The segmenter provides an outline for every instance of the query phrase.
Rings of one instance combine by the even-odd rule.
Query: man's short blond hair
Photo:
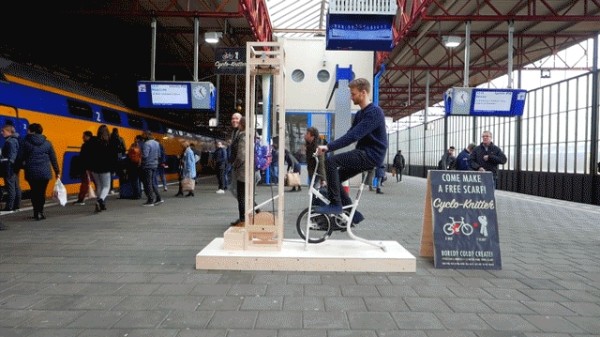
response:
[[[349,89],[355,88],[359,90],[360,91],[365,91],[369,94],[371,89],[370,87],[370,83],[367,79],[363,78],[358,78],[353,80],[348,84]]]

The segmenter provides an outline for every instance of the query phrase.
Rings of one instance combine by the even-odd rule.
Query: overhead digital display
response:
[[[460,87],[456,87],[447,90],[444,96],[445,111],[447,115],[495,116],[521,116],[523,113],[527,91],[522,89],[491,89]]]
[[[139,108],[153,108],[162,109],[166,108],[175,109],[191,109],[210,110],[215,111],[216,105],[216,91],[214,85],[210,82],[161,82],[139,81],[137,85],[138,99]]]
[[[155,105],[179,105],[177,104],[189,105],[189,84],[159,84],[157,83],[150,86],[152,104]]]
[[[473,111],[484,112],[492,112],[497,111],[510,112],[512,103],[513,93],[512,91],[487,91],[476,90],[474,93]]]

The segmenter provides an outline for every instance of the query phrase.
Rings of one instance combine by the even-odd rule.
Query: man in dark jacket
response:
[[[307,162],[307,171],[310,178],[312,178],[313,174],[317,171],[317,175],[315,181],[316,188],[326,186],[326,180],[325,163],[325,159],[324,155],[318,155],[318,167],[317,165],[317,161],[314,155],[317,151],[317,147],[322,144],[320,137],[319,130],[315,127],[309,127],[306,131],[304,136],[305,142]]]
[[[438,169],[441,170],[455,170],[456,168],[456,158],[454,155],[455,151],[455,147],[451,145],[438,163]]]
[[[329,156],[326,162],[328,192],[331,203],[326,206],[318,207],[315,212],[325,214],[342,214],[342,205],[350,205],[352,201],[346,191],[341,188],[341,183],[361,173],[382,165],[386,154],[388,141],[384,114],[382,109],[370,102],[369,93],[371,89],[369,81],[363,78],[356,78],[349,83],[350,95],[354,104],[359,105],[360,109],[355,115],[351,126],[347,133],[325,145],[318,146],[319,153],[338,150],[356,142],[356,148],[345,152]],[[352,223],[358,223],[365,218],[356,210]]]
[[[405,159],[403,155],[401,150],[398,150],[398,151],[393,160],[393,166],[396,172],[396,181],[398,182],[402,181],[402,174],[405,167]]]
[[[223,194],[227,187],[226,182],[227,182],[226,178],[228,161],[228,153],[226,147],[222,141],[217,141],[217,147],[215,151],[215,158],[217,173],[218,187],[217,194]]]
[[[2,212],[7,213],[19,210],[21,198],[21,191],[18,178],[18,165],[17,160],[19,148],[19,143],[18,136],[13,125],[4,125],[1,131],[5,141],[4,145],[2,148],[2,155],[0,165],[3,165],[3,176],[7,193],[5,206]]]
[[[90,141],[93,137],[93,133],[88,130],[84,131],[82,136],[83,142],[80,149],[79,160],[79,170],[78,174],[81,180],[80,189],[79,188],[78,199],[72,204],[77,205],[85,205],[85,199],[88,194],[90,187],[91,179],[91,175],[89,172],[91,157],[95,155],[91,152],[90,145]]]
[[[507,158],[500,148],[492,143],[492,134],[489,130],[482,133],[482,140],[481,144],[474,148],[470,155],[470,165],[473,170],[482,171],[488,171],[493,173],[494,184],[496,187],[497,181],[497,177],[498,165],[507,163]]]

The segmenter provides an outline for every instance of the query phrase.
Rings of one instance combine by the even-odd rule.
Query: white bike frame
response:
[[[386,251],[386,247],[380,242],[374,242],[355,235],[352,231],[352,221],[362,195],[368,174],[366,174],[360,185],[353,203],[342,207],[342,213],[335,216],[341,218],[344,224],[348,235],[351,239],[359,241],[369,245],[374,246]],[[324,204],[329,205],[330,201],[314,187],[317,173],[317,169],[319,162],[318,154],[314,152],[313,156],[316,161],[315,169],[311,178],[309,192],[309,204],[305,236],[305,249],[307,249],[309,237],[309,233],[311,225],[313,200],[313,195],[320,199]],[[350,209],[350,213],[348,216],[344,211]]]

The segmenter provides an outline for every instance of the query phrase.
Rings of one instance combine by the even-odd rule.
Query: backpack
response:
[[[129,148],[127,152],[127,157],[129,158],[130,162],[134,164],[139,165],[141,164],[142,158],[141,150],[138,144],[134,142]]]

